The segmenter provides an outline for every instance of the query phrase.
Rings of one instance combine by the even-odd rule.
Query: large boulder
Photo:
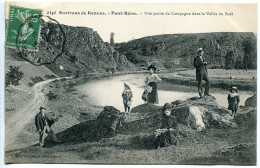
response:
[[[257,95],[256,92],[253,96],[248,98],[245,102],[245,107],[257,107]]]
[[[217,128],[228,127],[236,127],[237,125],[232,120],[231,122],[231,117],[228,110],[219,106],[218,105],[214,96],[207,96],[203,98],[195,97],[193,97],[185,101],[181,101],[177,100],[177,101],[171,103],[172,107],[171,112],[172,110],[172,115],[176,116],[178,122],[188,126],[199,131],[204,130],[202,129],[213,127]]]
[[[104,137],[110,137],[115,135],[119,127],[121,127],[125,117],[124,116],[120,111],[115,108],[111,106],[105,106],[103,110],[97,118],[97,124],[98,122],[97,131],[97,138],[100,139]]]
[[[149,103],[142,104],[135,107],[131,110],[131,113],[141,113],[146,114],[150,115],[148,114],[153,114],[157,112],[157,111],[161,109],[161,107],[159,106],[157,106],[153,104],[148,102]]]

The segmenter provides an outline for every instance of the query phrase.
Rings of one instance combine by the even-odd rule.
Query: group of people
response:
[[[154,143],[155,148],[167,146],[172,144],[176,145],[178,141],[176,137],[178,133],[177,125],[177,121],[175,116],[171,114],[171,105],[167,102],[162,109],[162,118],[160,127],[155,131],[155,135],[156,139]],[[203,49],[199,48],[197,51],[197,55],[194,59],[194,66],[196,69],[196,79],[198,83],[198,90],[200,98],[202,98],[205,96],[209,96],[209,82],[205,58],[203,57],[204,53]],[[157,68],[153,65],[148,66],[149,73],[145,79],[145,90],[143,93],[142,98],[145,102],[149,102],[154,104],[158,104],[158,100],[157,83],[162,82],[162,80],[155,72]],[[44,144],[44,140],[47,135],[50,135],[52,139],[56,140],[55,134],[52,132],[51,126],[54,122],[55,115],[50,120],[45,114],[46,107],[40,107],[40,112],[36,115],[35,119],[35,123],[37,130],[39,133],[39,141],[41,146],[45,145]],[[230,90],[231,93],[228,96],[228,109],[232,111],[232,118],[236,116],[240,100],[237,87],[233,86]],[[126,113],[130,113],[130,109],[133,98],[133,94],[130,87],[124,83],[124,90],[122,94],[124,108]],[[203,96],[202,80],[206,80],[205,90]]]
[[[171,144],[177,144],[177,139],[176,137],[178,132],[177,125],[177,121],[175,117],[171,113],[170,104],[166,103],[162,109],[162,117],[161,126],[155,131],[155,135],[156,139],[154,143],[155,148],[167,146]],[[207,69],[207,62],[204,57],[204,51],[201,47],[197,51],[197,55],[194,59],[194,66],[196,69],[196,78],[198,86],[198,92],[201,99],[206,96],[210,96],[209,91],[209,81]],[[158,104],[158,100],[157,83],[162,82],[162,80],[156,73],[155,75],[156,68],[154,65],[150,65],[147,69],[149,72],[145,79],[145,89],[143,93],[142,98],[145,102],[149,102],[154,104]],[[234,118],[236,116],[240,100],[237,87],[233,86],[230,90],[230,94],[228,94],[228,110],[232,110],[231,118]],[[125,110],[126,113],[130,113],[130,106],[132,101],[133,95],[130,87],[125,83],[125,89],[122,94]],[[205,90],[203,95],[202,81],[205,80]]]

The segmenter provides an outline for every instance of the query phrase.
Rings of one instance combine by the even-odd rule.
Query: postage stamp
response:
[[[40,30],[40,17],[42,13],[42,10],[38,9],[34,9],[26,8],[15,6],[10,6],[9,14],[9,18],[7,31],[6,38],[6,45],[7,47],[18,48],[26,48],[24,49],[36,51],[38,47],[37,46]]]

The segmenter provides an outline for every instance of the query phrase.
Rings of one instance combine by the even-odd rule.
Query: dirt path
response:
[[[49,83],[53,81],[63,79],[61,78],[54,78],[56,79],[52,79],[40,82],[34,85],[32,88],[34,95],[33,99],[28,102],[28,104],[23,108],[10,117],[5,119],[6,124],[5,125],[5,145],[6,151],[13,149],[16,149],[20,147],[19,144],[19,140],[17,137],[21,132],[27,123],[29,123],[35,116],[38,112],[40,106],[44,106],[45,104],[46,98],[44,94],[44,86]],[[29,143],[28,141],[28,145],[30,144],[31,146],[31,142]],[[72,77],[64,77],[67,78],[67,79]]]

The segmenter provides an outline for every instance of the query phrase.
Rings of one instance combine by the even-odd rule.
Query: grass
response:
[[[256,83],[257,82],[256,78],[257,74],[256,70],[242,71],[244,70],[233,70],[213,69],[208,69],[208,74],[210,82],[210,87],[214,88],[218,88],[228,90],[233,86],[237,86],[239,90],[248,91],[256,91],[257,86]],[[181,85],[190,86],[197,86],[197,83],[195,75],[196,74],[195,70],[187,70],[185,71],[181,71],[176,75],[172,73],[165,73],[160,75],[164,81],[168,83]],[[230,79],[230,76],[232,76],[232,79]],[[253,77],[255,77],[254,81]]]
[[[17,152],[16,156],[17,162],[21,162],[52,163],[60,162],[60,160],[66,160],[62,163],[88,163],[111,164],[221,164],[222,158],[225,164],[244,164],[250,165],[255,163],[254,160],[255,156],[252,152],[256,148],[250,147],[250,143],[252,144],[256,143],[255,137],[249,136],[252,131],[246,130],[236,130],[232,129],[226,130],[210,129],[205,132],[191,134],[186,137],[181,137],[178,146],[171,146],[164,148],[156,149],[148,149],[146,146],[146,141],[149,140],[149,134],[144,134],[128,135],[120,134],[114,137],[102,140],[98,142],[84,142],[76,143],[78,142],[56,145],[50,148],[44,148],[33,146]],[[248,161],[248,157],[238,157],[232,161],[231,155],[226,155],[222,152],[221,156],[215,154],[221,151],[230,151],[229,147],[234,147],[238,146],[245,141],[249,144],[249,148],[246,147],[239,150],[242,156],[249,153],[252,159]],[[224,138],[217,135],[216,132],[222,132],[224,131],[226,135]],[[241,160],[237,162],[238,158]],[[68,155],[69,157],[65,159]]]
[[[256,132],[255,128],[248,128],[245,123],[242,128],[236,129],[232,128],[228,129],[222,129],[210,128],[203,132],[197,132],[189,128],[184,128],[186,136],[180,135],[180,140],[178,146],[171,146],[154,150],[151,146],[153,139],[152,135],[153,131],[152,126],[149,120],[144,120],[144,122],[132,129],[123,130],[117,135],[111,138],[104,138],[99,141],[91,140],[92,136],[91,131],[95,124],[93,121],[104,108],[94,105],[89,102],[89,97],[77,91],[74,87],[82,82],[82,78],[72,81],[64,80],[52,82],[46,89],[46,92],[52,90],[55,95],[60,98],[53,100],[47,100],[46,105],[49,111],[54,112],[61,118],[53,127],[54,131],[63,142],[58,144],[53,144],[49,147],[43,148],[37,145],[32,145],[25,148],[6,152],[6,160],[9,163],[83,163],[106,164],[203,164],[221,164],[221,161],[226,164],[240,164],[254,165],[256,156],[254,152],[255,147],[249,146],[256,143]],[[24,138],[23,141],[29,142],[38,138],[37,134],[33,132],[35,129],[33,120],[26,126],[25,130],[32,133],[18,135]],[[232,159],[228,152],[233,150],[237,151],[234,153],[241,153],[241,157],[236,157],[237,159]],[[127,121],[139,120],[141,116],[134,112]],[[241,144],[249,144],[249,145],[238,149],[239,148],[235,148]],[[175,77],[166,74],[168,80],[175,79]],[[187,81],[191,81],[192,76],[188,77]],[[83,81],[89,80],[91,78],[85,78]],[[223,150],[223,154],[218,154]],[[169,84],[168,89],[172,88]],[[14,96],[18,98],[22,96]],[[164,77],[164,74],[159,75]],[[7,112],[12,112],[12,109]],[[251,160],[248,159],[250,156]]]

